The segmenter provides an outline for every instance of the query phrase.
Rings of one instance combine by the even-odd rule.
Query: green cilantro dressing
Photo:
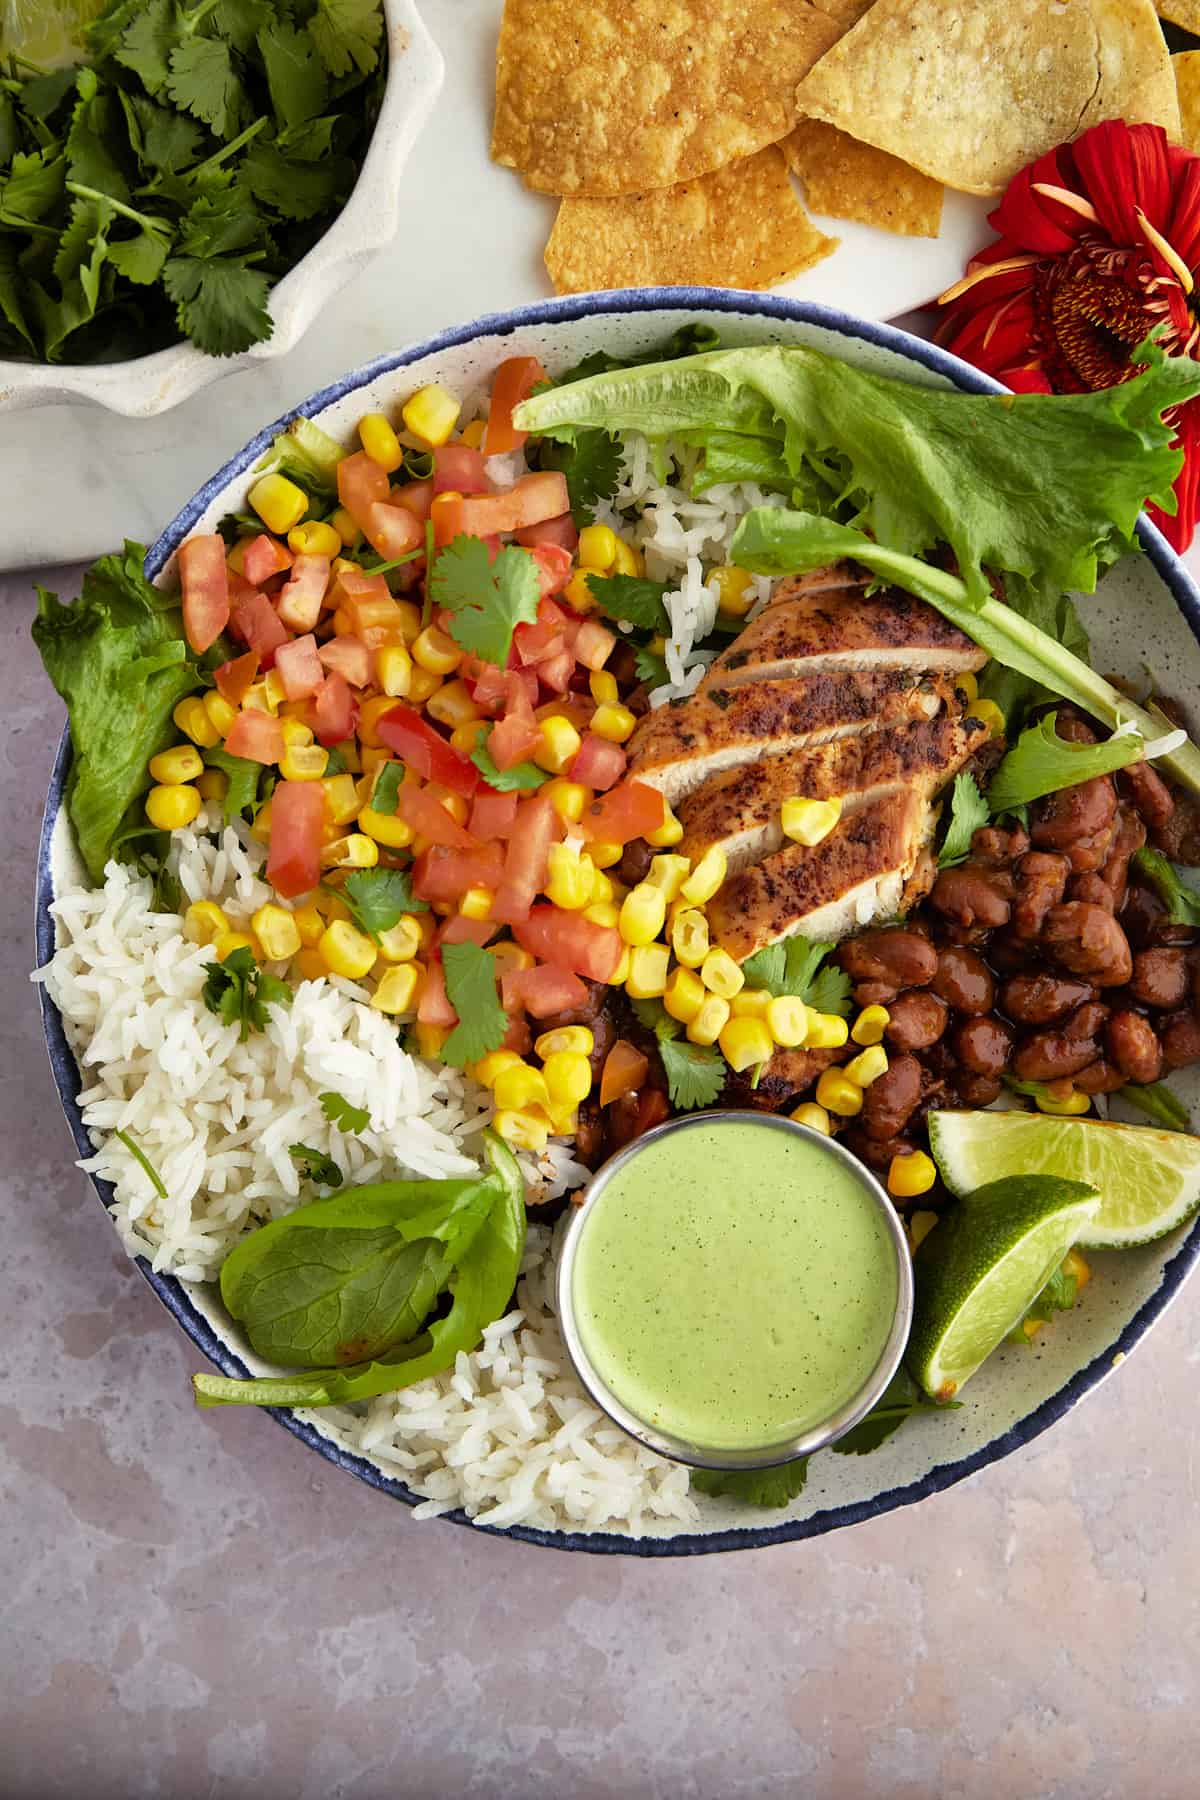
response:
[[[896,1313],[900,1285],[895,1247],[875,1199],[840,1159],[799,1135],[745,1119],[702,1120],[648,1144],[609,1178],[581,1223],[570,1291],[580,1342],[599,1379],[617,1401],[648,1426],[702,1448],[732,1453],[794,1440],[829,1419],[858,1393],[879,1365]]]

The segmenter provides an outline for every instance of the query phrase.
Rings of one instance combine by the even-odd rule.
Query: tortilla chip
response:
[[[638,195],[707,173],[781,139],[795,122],[794,87],[841,35],[838,24],[809,0],[506,0],[497,53],[496,108],[491,154],[497,162],[518,169],[530,187],[562,196]]]
[[[857,221],[903,235],[936,238],[940,230],[944,189],[941,184],[887,153],[859,141],[829,124],[803,119],[779,145],[792,171],[804,182],[807,204],[816,213]]]
[[[842,31],[848,30],[869,10],[875,0],[815,0],[821,10],[834,19]]]
[[[798,112],[838,126],[954,188],[982,195],[998,194],[1024,165],[1098,122],[1114,118],[1161,123],[1176,138],[1180,123],[1170,60],[1151,0],[921,0],[876,0],[872,8],[828,53],[797,89]]]
[[[1156,10],[1160,17],[1196,35],[1200,35],[1200,0],[1156,0]]]
[[[1200,151],[1200,51],[1178,53],[1171,59],[1176,81],[1181,118],[1181,143],[1192,151]]]
[[[545,262],[558,293],[627,287],[701,284],[756,289],[780,283],[832,253],[838,241],[817,231],[796,199],[781,152],[772,145],[750,157],[686,183],[640,195],[609,199],[563,199],[546,248]]]

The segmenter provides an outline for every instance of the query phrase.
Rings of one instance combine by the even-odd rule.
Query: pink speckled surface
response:
[[[3,705],[3,842],[10,874],[0,894],[0,1096],[4,1128],[5,1380],[0,1391],[0,1463],[6,1514],[0,1545],[0,1795],[6,1800],[250,1800],[508,1800],[740,1800],[783,1793],[811,1800],[993,1800],[1191,1800],[1200,1790],[1197,1405],[1200,1341],[1195,1283],[1113,1380],[1032,1448],[923,1505],[818,1541],[742,1555],[656,1563],[552,1554],[426,1522],[329,1467],[259,1414],[194,1412],[186,1383],[198,1357],[126,1260],[73,1156],[47,1067],[30,986],[33,851],[60,714],[28,638],[32,593],[25,577],[0,580]]]

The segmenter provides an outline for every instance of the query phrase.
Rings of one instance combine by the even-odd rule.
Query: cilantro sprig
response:
[[[664,599],[667,585],[642,577],[619,575],[606,576],[594,574],[588,576],[588,587],[601,612],[614,621],[655,633],[669,633],[671,627]]]
[[[433,605],[451,612],[450,633],[462,649],[504,669],[516,624],[536,622],[539,596],[538,568],[530,552],[516,545],[503,546],[493,557],[483,539],[459,535],[437,554],[426,588]]]
[[[468,941],[460,944],[445,944],[441,951],[447,996],[460,1020],[443,1044],[441,1053],[442,1061],[461,1067],[477,1060],[500,1045],[508,1029],[508,1019],[497,995],[495,959],[491,952]]]
[[[352,871],[337,892],[361,930],[377,941],[380,934],[393,928],[404,914],[429,910],[427,903],[413,894],[408,870],[370,869]]]
[[[938,865],[943,868],[956,866],[968,856],[974,831],[987,824],[990,814],[989,801],[984,797],[972,775],[962,771],[956,776],[952,792],[949,822],[938,858]]]
[[[712,1105],[724,1087],[729,1067],[717,1046],[695,1045],[680,1037],[682,1027],[657,999],[634,999],[631,1003],[639,1022],[655,1035],[672,1105],[680,1111],[693,1110]]]
[[[325,1117],[339,1129],[348,1134],[356,1134],[366,1130],[371,1120],[367,1109],[355,1106],[337,1090],[328,1090],[319,1093],[319,1101]]]
[[[742,964],[743,972],[751,986],[768,989],[775,996],[786,995],[798,997],[819,1012],[848,1016],[851,1009],[851,982],[845,972],[833,965],[823,966],[825,957],[835,946],[794,937],[783,943],[773,944],[754,954]]]
[[[226,1023],[239,1026],[239,1038],[244,1042],[252,1030],[263,1031],[269,1021],[267,1009],[270,1004],[290,1005],[294,994],[289,984],[261,969],[249,949],[244,947],[231,952],[223,961],[206,963],[207,977],[201,994],[207,1009]]]
[[[499,792],[529,792],[537,789],[551,777],[533,762],[520,762],[503,771],[498,768],[486,747],[491,732],[481,726],[471,759],[489,787]]]

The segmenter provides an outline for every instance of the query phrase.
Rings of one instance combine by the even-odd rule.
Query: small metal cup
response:
[[[785,1117],[716,1108],[674,1119],[649,1131],[613,1156],[595,1173],[567,1228],[558,1263],[556,1302],[564,1342],[580,1380],[596,1404],[632,1438],[670,1459],[694,1466],[715,1469],[755,1469],[774,1466],[810,1455],[836,1441],[864,1418],[881,1397],[900,1364],[910,1330],[913,1307],[913,1283],[910,1250],[898,1215],[881,1184],[859,1160],[833,1139]],[[578,1331],[572,1290],[575,1260],[587,1218],[613,1176],[634,1160],[647,1145],[666,1136],[723,1120],[796,1134],[842,1164],[874,1202],[883,1219],[896,1255],[897,1294],[894,1318],[880,1360],[858,1392],[826,1420],[799,1437],[754,1449],[720,1450],[672,1436],[635,1415],[609,1390],[589,1359]]]

